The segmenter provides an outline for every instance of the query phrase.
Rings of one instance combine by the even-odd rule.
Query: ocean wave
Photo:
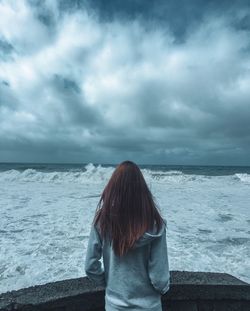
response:
[[[111,167],[106,168],[101,166],[102,165],[94,166],[91,162],[84,167],[84,170],[71,170],[60,172],[62,171],[57,171],[47,172],[39,171],[35,169],[25,169],[24,171],[20,171],[13,169],[5,171],[0,173],[0,181],[6,181],[17,182],[15,181],[24,182],[44,182],[61,183],[66,182],[89,183],[98,183],[107,180],[111,175],[113,168]]]
[[[244,173],[236,173],[234,176],[239,180],[245,183],[250,183],[250,174]]]
[[[46,171],[38,170],[31,168],[26,169],[22,171],[14,169],[11,169],[6,171],[0,172],[0,181],[21,182],[38,182],[61,183],[67,182],[86,183],[94,183],[107,182],[111,176],[115,168],[111,166],[107,167],[103,167],[102,165],[96,165],[89,163],[82,169],[75,170],[70,169],[67,171],[54,171],[50,172]],[[175,180],[177,182],[184,180],[185,176],[181,171],[173,170],[167,171],[163,171],[147,169],[141,169],[142,172],[146,180],[150,182],[152,181],[157,182],[170,182]]]
[[[37,182],[60,183],[104,183],[108,181],[114,170],[113,166],[94,165],[93,163],[89,163],[82,169],[71,169],[64,171],[49,171],[37,170],[33,168],[28,168],[22,171],[20,170],[12,169],[0,172],[0,181],[3,182],[7,181],[10,182]],[[239,174],[224,176],[215,176],[191,174],[185,174],[179,170],[157,170],[146,168],[141,169],[141,170],[147,182],[152,183],[174,183],[197,182],[202,183],[214,178],[232,178],[242,181],[250,183],[250,174]]]

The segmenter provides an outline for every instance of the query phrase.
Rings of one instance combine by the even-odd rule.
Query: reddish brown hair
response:
[[[133,245],[138,238],[148,229],[153,229],[154,223],[155,221],[158,232],[163,224],[163,220],[154,201],[153,197],[139,168],[136,164],[131,161],[124,161],[117,166],[110,179],[103,191],[97,206],[96,212],[93,223],[99,225],[101,235],[104,238],[108,236],[110,240],[110,245],[113,240],[113,248],[116,255],[121,256],[127,253],[127,252]]]

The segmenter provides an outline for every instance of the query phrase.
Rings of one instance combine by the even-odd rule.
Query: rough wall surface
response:
[[[163,310],[172,311],[246,311],[250,311],[250,285],[228,274],[220,273],[193,272],[181,271],[171,271],[171,282],[170,289],[162,298],[162,302]],[[27,311],[31,310],[48,311],[99,311],[104,310],[104,299],[105,289],[97,286],[86,277],[71,279],[44,284],[0,294],[0,311],[23,310]]]

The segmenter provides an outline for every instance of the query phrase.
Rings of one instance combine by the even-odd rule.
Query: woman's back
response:
[[[118,310],[145,310],[158,311],[162,310],[161,305],[161,295],[169,290],[170,279],[166,235],[166,220],[160,216],[153,199],[152,195],[147,186],[142,174],[136,164],[130,161],[126,161],[118,166],[104,190],[101,197],[91,229],[85,263],[85,271],[88,277],[96,282],[97,284],[105,286],[105,308],[107,311]],[[99,259],[103,256],[103,268]]]
[[[138,239],[133,248],[129,250],[127,254],[121,257],[115,255],[109,240],[101,238],[98,226],[92,226],[85,264],[85,270],[87,275],[101,285],[106,286],[105,297],[105,308],[107,311],[116,310],[123,310],[128,308],[131,310],[149,309],[147,310],[157,311],[161,310],[161,295],[168,291],[170,278],[167,248],[166,233],[165,223],[157,234],[156,227],[151,231],[146,232]],[[103,256],[104,272],[99,265],[96,265],[96,258],[100,257]]]

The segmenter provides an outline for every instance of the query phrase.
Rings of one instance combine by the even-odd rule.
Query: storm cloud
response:
[[[245,1],[178,1],[178,7],[175,1],[50,1],[2,1],[0,3],[0,161],[31,162],[83,162],[116,163],[126,159],[131,159],[139,163],[186,164],[250,165],[250,9]]]

